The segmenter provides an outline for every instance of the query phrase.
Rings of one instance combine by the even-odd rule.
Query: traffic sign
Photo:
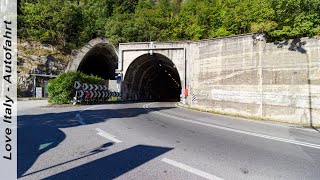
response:
[[[89,89],[89,85],[87,83],[83,83],[82,88],[84,91],[88,90]]]
[[[75,89],[77,90],[81,88],[81,83],[79,81],[75,81],[74,86]]]

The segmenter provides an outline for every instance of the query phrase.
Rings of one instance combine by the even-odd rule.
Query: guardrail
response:
[[[83,103],[88,103],[86,104],[93,103],[101,103],[106,102],[112,97],[121,98],[121,94],[122,93],[109,91],[107,86],[103,85],[91,84],[86,83],[82,83],[78,81],[75,81],[74,86],[75,91],[75,95],[73,100],[73,104],[75,105],[78,103],[82,104]]]

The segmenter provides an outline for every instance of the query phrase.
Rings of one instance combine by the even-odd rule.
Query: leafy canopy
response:
[[[190,40],[195,40],[256,32],[266,32],[272,40],[319,35],[320,33],[320,0],[49,0],[21,0],[19,6],[19,36],[22,38],[49,42],[53,44],[57,44],[63,48],[76,48],[94,38],[101,36],[106,36],[115,46],[120,42],[149,41]]]

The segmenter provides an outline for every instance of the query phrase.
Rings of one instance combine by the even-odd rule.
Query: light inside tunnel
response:
[[[106,80],[108,79],[113,80],[115,80],[115,69],[117,69],[117,65],[118,59],[113,47],[107,44],[99,44],[95,46],[91,48],[91,49],[82,60],[78,68],[78,71],[82,72],[89,75],[95,75],[100,77]]]
[[[179,74],[177,69],[173,62],[168,58],[160,54],[155,53],[152,55],[146,54],[141,56],[131,63],[126,73],[123,84],[123,90],[126,94],[126,99],[141,100],[146,100],[169,101],[179,101],[181,92],[181,82]]]

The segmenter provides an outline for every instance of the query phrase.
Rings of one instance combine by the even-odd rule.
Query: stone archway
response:
[[[107,39],[103,38],[97,38],[92,40],[79,50],[73,52],[73,56],[72,60],[69,64],[67,70],[75,70],[80,71],[86,74],[91,74],[96,75],[103,78],[107,80],[107,79],[114,80],[115,78],[115,71],[118,67],[118,54],[115,48],[109,43]]]

